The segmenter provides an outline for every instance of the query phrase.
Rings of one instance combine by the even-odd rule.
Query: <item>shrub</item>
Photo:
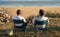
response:
[[[28,16],[26,20],[29,22],[27,23],[32,23],[32,19],[36,16],[35,15],[31,15],[29,16]]]
[[[60,13],[56,12],[55,13],[53,12],[49,12],[51,11],[47,12],[46,13],[45,17],[46,16],[50,18],[60,18]]]

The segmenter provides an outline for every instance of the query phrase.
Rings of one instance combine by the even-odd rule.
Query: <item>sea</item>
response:
[[[0,1],[0,6],[54,6],[52,7],[56,6],[59,6],[60,8],[60,1]]]

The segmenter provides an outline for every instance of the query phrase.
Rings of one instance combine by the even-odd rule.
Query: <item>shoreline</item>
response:
[[[0,6],[1,7],[60,7],[60,6],[17,6],[8,5],[4,6]]]

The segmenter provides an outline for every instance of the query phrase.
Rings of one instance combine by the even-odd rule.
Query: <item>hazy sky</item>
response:
[[[0,0],[1,1],[60,1],[60,0]]]

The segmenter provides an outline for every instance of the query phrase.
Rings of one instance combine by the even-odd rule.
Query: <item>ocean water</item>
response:
[[[0,6],[60,6],[60,1],[0,1]]]

